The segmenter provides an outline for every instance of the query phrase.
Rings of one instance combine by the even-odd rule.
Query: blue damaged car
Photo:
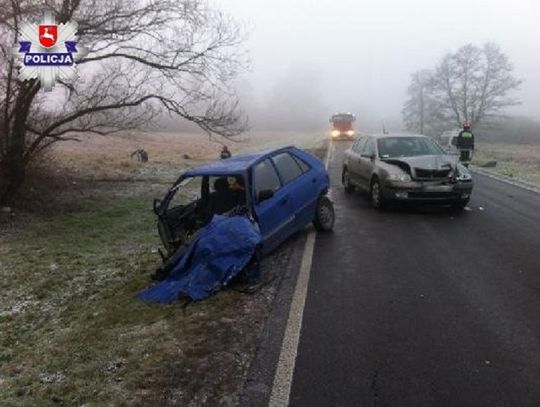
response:
[[[293,146],[236,156],[206,165],[190,169],[181,175],[162,199],[154,201],[154,211],[158,219],[158,231],[166,251],[163,255],[165,260],[169,259],[217,214],[222,215],[243,213],[250,218],[263,237],[262,252],[267,253],[293,234],[312,221],[317,230],[332,230],[334,222],[334,211],[332,202],[327,196],[329,185],[329,177],[321,160],[306,152]]]

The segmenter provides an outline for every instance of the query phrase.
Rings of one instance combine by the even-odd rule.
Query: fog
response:
[[[249,26],[251,34],[245,45],[251,56],[252,62],[251,70],[239,79],[238,87],[244,108],[250,116],[253,128],[303,127],[313,129],[327,125],[328,116],[334,111],[352,111],[358,116],[358,128],[368,131],[379,130],[383,123],[392,130],[401,130],[401,111],[411,73],[418,69],[434,67],[444,54],[468,43],[479,45],[489,41],[499,44],[515,66],[515,76],[525,81],[515,94],[522,101],[521,105],[508,109],[508,113],[540,118],[540,53],[537,46],[540,35],[540,2],[536,0],[440,0],[436,1],[416,0],[379,0],[375,1],[337,0],[222,0],[215,2],[218,6]]]

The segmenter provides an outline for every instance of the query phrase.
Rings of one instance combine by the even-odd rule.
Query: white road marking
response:
[[[288,407],[299,342],[305,304],[311,269],[315,241],[316,239],[316,232],[311,230],[308,234],[293,296],[289,312],[287,324],[285,331],[281,349],[268,405],[270,407]],[[334,143],[330,142],[325,161],[325,168],[328,169],[329,163],[332,157],[334,149]]]
[[[325,162],[325,167],[327,171],[331,160],[332,157],[333,159],[333,155],[335,146],[333,142],[331,140],[328,148],[326,157]]]
[[[307,237],[303,256],[290,309],[286,328],[283,340],[268,407],[284,407],[288,406],[299,342],[304,309],[312,262],[313,252],[316,234],[315,231],[310,231]]]

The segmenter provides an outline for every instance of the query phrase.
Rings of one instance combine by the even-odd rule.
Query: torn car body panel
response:
[[[185,244],[203,227],[208,224],[214,214],[226,214],[238,207],[242,207],[258,226],[263,238],[262,251],[269,252],[285,239],[314,219],[317,200],[328,191],[329,177],[321,161],[309,153],[294,147],[284,147],[234,157],[191,169],[182,174],[162,199],[154,201],[154,210],[158,218],[158,231],[169,257]]]

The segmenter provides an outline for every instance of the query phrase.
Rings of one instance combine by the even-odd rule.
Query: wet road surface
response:
[[[475,176],[475,187],[469,210],[456,215],[443,208],[393,209],[379,212],[370,208],[367,198],[361,193],[346,195],[340,183],[342,156],[348,143],[335,143],[335,152],[329,167],[332,179],[332,195],[336,209],[336,222],[333,234],[318,234],[314,254],[290,399],[292,406],[540,406],[540,195],[479,175]]]

